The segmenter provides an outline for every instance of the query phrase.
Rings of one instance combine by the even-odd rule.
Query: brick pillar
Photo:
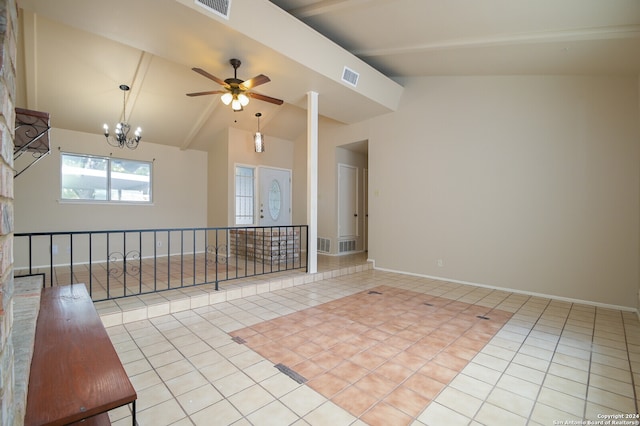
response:
[[[1,402],[0,425],[5,426],[22,424],[24,416],[24,401],[16,401],[15,392],[14,347],[12,335],[14,318],[13,313],[13,297],[14,293],[13,274],[13,159],[15,111],[16,35],[18,22],[16,0],[0,0],[0,98],[2,103],[0,113],[0,280],[0,398]]]

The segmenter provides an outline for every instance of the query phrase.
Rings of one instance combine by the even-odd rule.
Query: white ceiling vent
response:
[[[231,0],[195,0],[196,4],[226,19],[229,19],[230,6]]]
[[[355,71],[345,66],[343,72],[342,77],[342,81],[351,85],[355,87],[357,84],[359,78],[359,74]]]

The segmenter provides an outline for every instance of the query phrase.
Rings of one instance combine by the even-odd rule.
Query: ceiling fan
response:
[[[214,94],[222,94],[221,99],[225,105],[231,104],[233,111],[242,111],[244,106],[249,103],[249,98],[253,98],[278,105],[284,104],[282,100],[250,91],[255,87],[270,81],[269,77],[261,74],[251,79],[244,81],[237,78],[237,70],[241,63],[240,59],[230,59],[230,63],[234,70],[234,77],[222,80],[212,75],[206,71],[200,68],[192,68],[192,70],[221,85],[224,90],[218,90],[190,93],[185,94],[190,97]]]

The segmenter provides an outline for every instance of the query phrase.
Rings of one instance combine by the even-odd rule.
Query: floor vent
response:
[[[231,0],[195,0],[196,4],[226,19],[229,19],[230,6]]]
[[[355,87],[357,84],[359,77],[359,73],[345,66],[343,70],[342,79],[342,81],[351,85]]]
[[[330,253],[331,249],[331,240],[328,238],[318,237],[317,240],[317,251],[320,252],[326,253]]]
[[[291,369],[287,366],[280,363],[275,365],[274,366],[274,367],[298,383],[301,384],[305,383],[308,380],[302,376]]]
[[[484,320],[489,320],[490,318],[486,316],[480,315],[478,315],[477,318]]]
[[[246,344],[247,342],[242,337],[238,336],[234,336],[231,340],[239,344]]]
[[[355,251],[356,249],[356,240],[345,240],[339,242],[339,253],[343,253]]]

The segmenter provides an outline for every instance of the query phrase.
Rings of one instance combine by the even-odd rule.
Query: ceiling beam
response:
[[[287,10],[287,12],[299,19],[301,19],[337,11],[361,6],[367,3],[380,0],[323,0],[309,5]]]
[[[218,97],[212,97],[211,101],[207,105],[202,111],[195,121],[190,127],[190,131],[185,137],[180,147],[181,150],[186,150],[190,148],[196,137],[200,131],[210,118],[222,102],[220,101]]]
[[[153,58],[153,55],[147,52],[142,51],[134,75],[130,84],[130,90],[126,98],[125,108],[129,113],[130,117],[134,110],[136,101],[142,89],[144,80]],[[126,117],[121,117],[121,121],[126,120]]]
[[[539,33],[513,34],[491,37],[448,40],[438,42],[379,49],[367,49],[353,50],[354,54],[363,57],[383,56],[387,55],[416,53],[459,48],[476,48],[500,46],[517,45],[532,43],[551,43],[631,38],[640,40],[640,25],[623,26],[574,30],[541,32]]]

